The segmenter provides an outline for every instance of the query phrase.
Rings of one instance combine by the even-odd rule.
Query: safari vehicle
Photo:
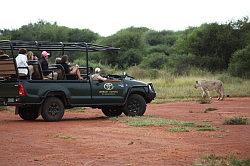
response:
[[[45,121],[60,121],[64,114],[65,108],[82,107],[100,108],[104,114],[109,117],[118,116],[123,113],[128,116],[142,116],[146,110],[146,104],[151,102],[156,96],[152,83],[146,83],[136,80],[132,77],[127,75],[107,75],[108,80],[104,81],[91,80],[91,74],[93,74],[93,68],[88,65],[89,53],[99,51],[117,52],[119,48],[88,43],[81,42],[73,43],[64,43],[60,42],[56,43],[46,42],[31,42],[2,40],[0,43],[0,49],[3,50],[11,55],[10,57],[6,56],[0,57],[0,105],[4,105],[15,106],[15,114],[18,114],[23,120],[36,120],[40,114]],[[38,61],[32,61],[28,64],[33,66],[35,72],[30,77],[28,73],[27,77],[18,73],[18,68],[15,61],[15,56],[20,48],[25,48],[31,51],[35,51],[40,52],[44,50],[51,52],[58,51],[62,54],[66,51],[79,51],[86,55],[86,66],[81,68],[83,70],[82,77],[86,78],[83,80],[78,80],[65,74],[63,67],[59,64],[51,65],[50,68],[51,72],[57,70],[60,75],[57,80],[49,79],[44,77],[40,65]]]

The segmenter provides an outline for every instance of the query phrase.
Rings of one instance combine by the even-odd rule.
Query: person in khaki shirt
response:
[[[94,74],[90,77],[94,80],[100,80],[105,81],[108,79],[106,78],[101,76],[100,73],[101,69],[99,68],[95,68],[95,74]]]

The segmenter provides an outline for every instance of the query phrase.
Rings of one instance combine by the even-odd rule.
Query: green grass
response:
[[[235,117],[231,118],[226,118],[224,122],[225,125],[247,125],[248,123],[248,119],[244,117]]]
[[[3,111],[7,110],[7,106],[0,106],[0,111]]]
[[[73,112],[81,112],[81,113],[85,112],[86,108],[84,107],[75,107],[73,108],[67,109],[64,111]]]
[[[159,103],[175,101],[184,101],[197,100],[198,98],[198,102],[199,102],[202,93],[200,89],[195,89],[194,86],[196,80],[208,80],[219,79],[223,81],[225,90],[225,96],[229,95],[231,97],[241,97],[250,96],[250,80],[248,79],[243,79],[235,77],[232,77],[226,74],[227,73],[221,74],[212,74],[208,72],[201,75],[197,74],[185,76],[173,76],[168,73],[163,71],[159,71],[160,75],[161,76],[154,79],[141,79],[144,81],[148,82],[152,82],[154,86],[157,93],[156,99],[152,102]],[[217,93],[213,91],[214,92],[210,92],[210,95],[217,98]]]
[[[172,125],[186,127],[194,127],[195,125],[195,123],[186,121],[180,121],[169,119],[160,118],[156,117],[148,116],[144,116],[140,117],[127,117],[122,120],[125,123],[131,126],[138,126],[136,127],[145,126],[159,126]]]
[[[222,156],[216,156],[215,154],[211,154],[211,155],[206,156],[201,159],[193,164],[193,166],[249,166],[250,164],[250,158],[245,159],[241,160],[236,157],[233,155],[228,155],[224,157]]]
[[[216,130],[211,124],[207,123],[203,123],[201,124],[197,124],[196,127],[196,131],[215,131]]]
[[[191,131],[187,128],[183,127],[172,127],[174,128],[170,128],[169,131],[172,132],[187,132]]]
[[[216,130],[211,124],[207,123],[196,123],[188,121],[182,121],[171,119],[167,119],[158,117],[150,116],[145,116],[139,117],[139,116],[137,117],[128,117],[116,118],[112,118],[113,120],[117,120],[122,122],[130,126],[140,127],[145,126],[174,126],[174,127],[169,129],[170,132],[187,132],[193,129],[193,130],[200,131],[212,131]]]
[[[60,134],[57,135],[53,138],[57,138],[65,140],[71,140],[76,138],[73,138],[73,137]]]

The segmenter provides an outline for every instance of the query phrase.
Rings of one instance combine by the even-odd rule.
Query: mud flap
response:
[[[19,107],[17,106],[15,106],[15,115],[17,115],[19,111]]]

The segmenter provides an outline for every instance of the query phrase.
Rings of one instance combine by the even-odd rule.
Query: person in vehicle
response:
[[[46,51],[42,51],[41,55],[41,59],[39,59],[39,62],[43,71],[43,75],[46,77],[50,78],[51,79],[57,79],[57,75],[58,75],[57,73],[49,70],[48,63],[48,59],[50,54]]]
[[[3,50],[0,50],[0,59],[9,59],[9,56],[6,54],[5,53]]]
[[[101,69],[97,67],[96,69],[95,67],[95,74],[94,74],[90,77],[94,80],[100,80],[104,81],[108,79],[104,77],[103,77],[100,75]]]
[[[55,64],[61,64],[61,58],[59,57],[58,56],[55,60]]]
[[[72,66],[69,65],[68,55],[63,55],[61,59],[61,64],[64,68],[65,72],[65,74],[70,74],[75,75],[77,76],[79,80],[83,80],[83,77],[81,77],[81,73],[80,72],[79,67],[78,65]]]
[[[21,48],[20,50],[19,48],[18,55],[15,59],[16,61],[17,67],[25,67],[23,68],[19,68],[18,70],[19,74],[28,75],[28,67],[29,69],[27,62],[28,61],[27,56],[27,49],[23,48]],[[27,67],[27,69],[24,68]]]
[[[27,53],[27,57],[28,61],[34,60],[38,60],[39,59],[35,56],[34,55],[32,51],[28,51]]]
[[[34,55],[32,51],[28,51],[27,54],[27,60],[29,61],[34,60]],[[32,77],[32,73],[34,73],[34,68],[32,64],[31,66],[28,62],[28,66],[30,73],[30,79]]]

